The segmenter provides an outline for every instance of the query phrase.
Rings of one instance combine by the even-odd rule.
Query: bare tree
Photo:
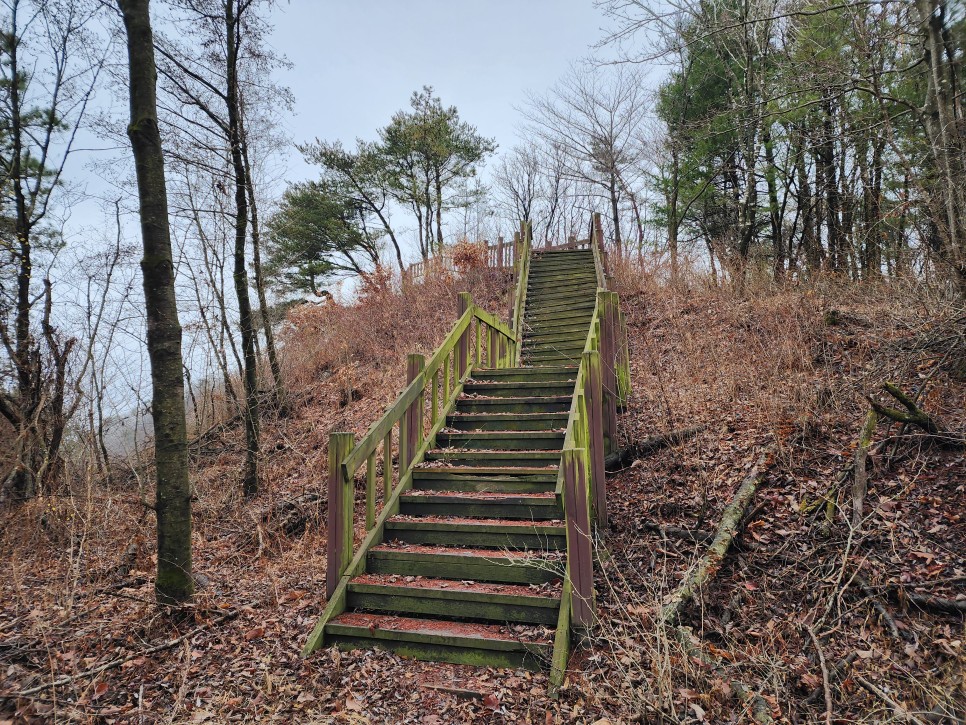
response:
[[[119,0],[127,36],[131,116],[129,131],[136,167],[144,257],[142,263],[147,321],[147,343],[151,364],[153,394],[151,411],[154,422],[156,477],[156,504],[158,546],[156,590],[157,601],[163,604],[188,600],[193,596],[191,549],[191,494],[188,468],[181,331],[178,315],[168,215],[164,161],[157,116],[154,46],[148,0]]]
[[[575,67],[546,95],[532,97],[523,112],[532,133],[549,146],[562,152],[566,175],[573,180],[586,183],[604,198],[609,207],[615,246],[620,254],[623,247],[621,227],[622,203],[630,198],[631,190],[639,179],[642,148],[642,130],[646,97],[642,78],[638,70],[625,66],[583,71]]]
[[[0,497],[24,498],[35,494],[39,485],[52,481],[60,468],[60,449],[68,419],[65,403],[69,359],[76,340],[63,337],[54,325],[52,281],[46,275],[41,279],[37,272],[50,264],[62,244],[58,232],[48,222],[77,131],[85,121],[88,104],[104,61],[106,50],[87,30],[96,9],[78,0],[65,0],[56,3],[27,0],[4,0],[0,42],[0,175],[5,189],[0,226],[0,337],[6,357],[0,364],[0,412],[16,432],[16,453],[13,469],[0,480]]]

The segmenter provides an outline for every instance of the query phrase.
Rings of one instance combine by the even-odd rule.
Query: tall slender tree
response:
[[[118,0],[126,31],[129,74],[130,122],[128,131],[135,162],[143,245],[142,267],[147,326],[147,344],[151,365],[152,389],[152,413],[155,439],[157,536],[158,542],[156,592],[158,602],[164,604],[189,600],[193,594],[191,536],[191,498],[188,465],[181,327],[179,322],[172,255],[163,151],[158,123],[156,91],[156,70],[149,0]]]

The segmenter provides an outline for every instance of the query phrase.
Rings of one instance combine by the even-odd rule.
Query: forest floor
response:
[[[601,539],[597,584],[600,623],[573,658],[559,699],[548,698],[545,674],[418,663],[384,652],[323,650],[304,660],[299,651],[325,604],[325,506],[312,496],[324,490],[327,432],[337,428],[363,432],[399,390],[407,339],[428,352],[453,314],[456,285],[443,280],[405,298],[377,292],[357,307],[297,312],[286,350],[293,413],[264,425],[264,492],[248,503],[238,493],[240,431],[219,428],[195,447],[195,569],[203,578],[194,607],[175,616],[160,613],[153,602],[153,516],[140,502],[138,482],[151,472],[131,467],[108,486],[84,475],[71,496],[48,496],[1,515],[0,541],[0,722],[214,723],[231,722],[391,723],[751,722],[752,713],[734,697],[738,682],[761,696],[777,722],[953,722],[966,716],[966,631],[963,614],[921,610],[913,602],[916,594],[953,603],[966,601],[966,454],[913,431],[880,423],[869,468],[869,490],[860,527],[851,528],[851,479],[836,484],[852,459],[870,395],[884,401],[881,383],[895,382],[952,431],[966,431],[966,315],[926,288],[826,285],[732,291],[695,284],[670,287],[632,269],[617,276],[629,329],[634,395],[620,422],[624,443],[690,426],[706,426],[696,438],[640,459],[608,480],[610,526]],[[739,483],[765,449],[772,451],[767,471],[722,568],[681,615],[691,639],[685,644],[656,622],[656,611],[706,549],[672,530],[713,531]],[[479,279],[471,287],[486,309],[505,311],[505,280]]]

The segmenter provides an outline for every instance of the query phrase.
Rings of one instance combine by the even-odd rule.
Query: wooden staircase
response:
[[[377,647],[420,659],[504,667],[547,668],[553,659],[560,680],[569,648],[575,547],[582,544],[585,570],[590,564],[588,484],[580,488],[573,465],[571,500],[584,499],[584,530],[567,504],[563,451],[575,418],[575,395],[582,398],[585,373],[581,364],[601,314],[598,291],[603,277],[600,251],[589,243],[583,248],[553,249],[530,255],[526,226],[517,241],[521,250],[513,331],[502,330],[509,343],[501,350],[498,325],[475,329],[475,357],[447,405],[438,404],[440,388],[448,395],[450,386],[448,362],[419,384],[431,392],[430,431],[393,488],[383,456],[384,502],[379,522],[370,511],[366,539],[331,588],[330,602],[305,651],[327,643],[344,648]],[[409,404],[400,430],[401,446],[411,448],[426,429],[424,400]],[[353,475],[330,465],[330,537],[346,539],[331,511],[345,511],[345,502],[331,501],[346,485],[333,480]],[[375,449],[361,444],[367,457],[367,501],[374,505],[377,470]],[[584,573],[583,610],[592,609],[592,582]],[[460,340],[465,356],[472,357],[471,323]],[[602,449],[598,487],[603,487]],[[341,560],[330,551],[330,567]],[[340,453],[339,439],[333,439],[336,454]],[[457,359],[454,374],[463,369]]]

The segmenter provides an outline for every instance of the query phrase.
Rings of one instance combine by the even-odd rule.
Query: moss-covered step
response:
[[[470,413],[450,415],[447,419],[447,427],[464,431],[477,431],[481,432],[496,431],[546,431],[564,429],[568,418],[568,412],[560,413],[530,413],[508,414],[474,414]]]
[[[524,495],[504,492],[496,493],[441,492],[431,493],[415,490],[400,496],[400,514],[406,516],[426,516],[492,519],[501,518],[527,520],[561,520],[564,514],[559,501],[552,492]]]
[[[388,541],[399,541],[412,544],[486,548],[490,549],[507,548],[513,550],[566,550],[566,530],[564,524],[544,521],[515,521],[500,519],[430,519],[425,517],[417,519],[393,517],[385,523],[385,536]]]
[[[413,487],[416,490],[514,493],[520,494],[549,492],[555,489],[558,472],[554,469],[540,469],[541,475],[513,475],[505,473],[495,474],[490,469],[450,468],[427,468],[414,468],[413,477]],[[501,470],[515,472],[527,469],[513,468]]]
[[[569,351],[563,350],[550,350],[538,352],[523,352],[523,361],[530,365],[537,365],[541,364],[558,365],[563,362],[577,362],[580,360],[581,350],[575,350]]]
[[[543,303],[528,305],[528,312],[525,316],[525,319],[542,319],[552,313],[567,313],[572,316],[574,313],[585,312],[588,310],[593,311],[595,304],[595,300],[582,297],[574,299],[569,299],[551,300]]]
[[[433,449],[426,454],[425,459],[426,463],[437,462],[452,466],[515,468],[519,467],[528,468],[551,467],[559,464],[561,456],[560,450],[532,450],[514,451],[459,449]]]
[[[574,389],[574,383],[568,380],[556,381],[529,380],[525,381],[475,381],[464,383],[463,394],[468,396],[475,395],[486,397],[510,397],[514,398],[527,397],[533,397],[560,396],[572,394]]]
[[[577,324],[575,320],[589,325],[594,309],[594,304],[586,303],[576,303],[569,306],[551,309],[543,307],[536,308],[528,307],[528,311],[524,318],[525,323],[531,325],[538,325],[552,321],[557,322],[566,321],[570,324]]]
[[[428,615],[442,619],[458,618],[489,621],[556,625],[560,603],[560,592],[542,593],[544,587],[504,584],[492,584],[459,580],[393,575],[363,574],[349,582],[347,597],[347,607],[377,612]]]
[[[538,671],[548,662],[552,648],[549,638],[525,638],[498,625],[451,623],[386,615],[347,612],[338,616],[325,626],[325,641],[344,649],[379,648],[417,659],[483,666],[525,668]]]
[[[545,413],[569,411],[571,403],[571,395],[562,396],[503,398],[465,397],[458,399],[456,408],[458,413]]]
[[[541,277],[535,278],[531,277],[531,281],[527,289],[527,298],[528,304],[533,295],[544,295],[550,293],[588,294],[588,289],[596,295],[597,283],[596,276],[580,277],[571,277]]]
[[[531,347],[543,345],[569,346],[584,345],[588,336],[589,328],[582,331],[566,333],[552,332],[536,332],[525,335],[524,342],[524,346],[529,346]]]
[[[500,430],[501,431],[471,431],[459,433],[438,433],[436,439],[437,445],[443,448],[477,449],[492,450],[557,450],[561,448],[564,440],[564,434],[563,430],[555,431],[529,431],[525,432]]]
[[[478,548],[464,549],[440,546],[393,545],[385,544],[371,548],[367,554],[366,563],[366,573],[408,576],[425,576],[484,582],[526,584],[544,584],[562,580],[565,569],[564,557],[559,552],[535,551],[528,552]]]
[[[589,328],[592,317],[592,312],[581,319],[576,319],[570,318],[556,322],[542,322],[538,324],[525,323],[524,328],[524,339],[537,335],[550,334],[577,334],[586,337],[589,332]]]
[[[541,281],[528,287],[527,301],[548,296],[579,295],[596,294],[597,284],[596,278],[585,280],[578,280],[562,279]]]
[[[566,366],[553,369],[546,368],[541,370],[525,367],[498,369],[478,369],[473,371],[471,380],[496,382],[509,381],[550,380],[554,381],[575,380],[578,370],[578,366]]]
[[[586,339],[572,340],[561,340],[558,342],[534,341],[528,338],[524,340],[522,352],[525,356],[537,353],[556,352],[571,355],[575,355],[578,360],[586,344]]]

